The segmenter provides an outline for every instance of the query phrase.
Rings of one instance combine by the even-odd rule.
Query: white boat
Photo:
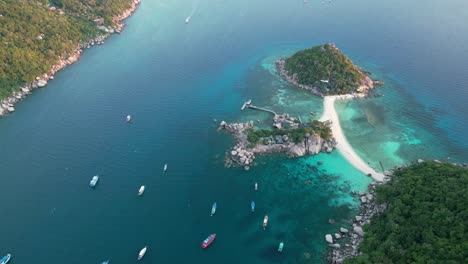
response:
[[[213,203],[211,212],[211,216],[213,216],[216,212],[217,207],[217,203],[215,203],[217,202]]]
[[[319,81],[321,81],[321,82],[325,83],[329,83],[329,80],[323,79]]]
[[[127,123],[131,121],[132,118],[131,115],[127,115],[126,120]]]
[[[107,261],[102,262],[102,264],[109,264],[110,262],[110,260],[105,260]]]
[[[265,215],[263,223],[263,227],[265,230],[268,224],[268,215]]]
[[[142,185],[139,190],[138,192],[138,196],[140,196],[144,193],[145,189],[145,187],[146,186]]]
[[[146,245],[139,253],[138,258],[138,260],[141,260],[144,256],[146,253],[147,249]]]
[[[258,183],[256,182],[254,186],[255,191],[258,191]]]
[[[99,179],[99,176],[96,175],[95,177],[94,175],[90,182],[90,187],[95,187]]]
[[[0,260],[0,264],[4,264],[8,263],[11,258],[11,254],[8,254],[1,259]]]
[[[190,21],[190,16],[185,19],[185,23],[188,24]]]
[[[166,172],[167,170],[168,165],[166,164],[165,163],[163,170],[163,172]]]

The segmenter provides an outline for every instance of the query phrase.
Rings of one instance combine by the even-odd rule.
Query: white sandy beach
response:
[[[353,149],[347,140],[340,125],[338,115],[335,109],[334,104],[336,100],[345,99],[351,99],[357,96],[349,95],[339,95],[335,96],[324,96],[324,111],[320,121],[325,121],[330,120],[332,123],[331,127],[333,132],[333,135],[338,143],[336,147],[345,158],[356,168],[366,174],[366,175],[370,173],[375,180],[380,181],[384,180],[384,175],[377,172],[365,162],[361,158]]]

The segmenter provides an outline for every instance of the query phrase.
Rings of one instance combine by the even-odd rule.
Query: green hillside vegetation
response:
[[[359,85],[361,80],[366,76],[358,67],[353,64],[351,60],[338,49],[331,44],[327,44],[304,50],[298,52],[285,60],[285,69],[290,76],[297,74],[297,83],[305,85],[313,86],[317,88],[324,94],[345,94],[353,92]],[[329,83],[324,83],[319,80],[329,80]]]
[[[366,232],[363,243],[358,248],[364,253],[355,259],[350,260],[346,263],[454,263],[468,263],[468,169],[449,164],[442,164],[434,162],[425,162],[420,164],[416,164],[397,172],[390,182],[377,188],[377,201],[388,203],[388,209],[381,215],[373,218],[371,224],[365,227]]]
[[[317,134],[326,141],[332,137],[332,132],[330,127],[317,120],[313,120],[307,126],[303,126],[298,128],[276,129],[264,129],[256,130],[250,129],[247,134],[247,138],[250,143],[255,144],[259,143],[262,138],[264,139],[273,136],[279,136],[287,135],[293,142],[297,143],[302,142],[305,138],[307,134],[312,135]]]
[[[66,58],[80,42],[93,38],[98,32],[96,25],[92,20],[102,16],[110,22],[110,18],[130,6],[131,0],[97,0],[93,1],[73,0],[55,0],[51,3],[43,0],[0,0],[0,99],[11,95],[12,91],[17,90],[21,84],[33,81],[35,77],[48,71],[61,58]],[[63,7],[65,13],[58,11],[59,7]],[[53,5],[57,10],[49,10]],[[78,12],[78,6],[82,7]]]

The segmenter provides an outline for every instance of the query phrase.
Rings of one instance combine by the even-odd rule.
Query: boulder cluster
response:
[[[376,214],[382,213],[386,208],[386,204],[382,204],[380,205],[375,202],[375,188],[379,183],[374,182],[369,184],[368,193],[361,191],[357,193],[353,190],[351,194],[360,200],[360,212],[354,219],[350,221],[352,227],[351,231],[343,227],[339,228],[339,233],[334,234],[335,242],[331,234],[326,235],[325,239],[332,249],[328,256],[328,263],[338,264],[343,263],[345,259],[353,258],[359,255],[358,248],[359,243],[361,243],[364,237],[364,233],[363,226],[370,223],[370,219]]]

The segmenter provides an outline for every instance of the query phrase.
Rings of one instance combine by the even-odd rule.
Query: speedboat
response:
[[[216,234],[212,234],[210,235],[202,242],[201,246],[202,248],[206,248],[211,245],[214,240],[215,240],[216,236]]]
[[[8,254],[1,259],[0,260],[0,264],[4,264],[8,263],[11,257],[11,254]]]
[[[95,177],[94,175],[90,182],[90,187],[95,187],[99,179],[99,176],[96,175]]]
[[[281,241],[278,248],[278,252],[280,252],[280,254],[283,250],[284,246],[284,242],[282,241]]]
[[[217,202],[213,203],[211,211],[211,216],[213,216],[216,212],[217,207],[217,203],[215,203]]]
[[[166,164],[165,163],[163,170],[163,172],[166,172],[167,170],[168,165]]]
[[[131,115],[127,115],[126,120],[127,123],[131,121],[132,118]]]
[[[190,16],[185,19],[185,23],[188,24],[190,21]]]
[[[256,181],[254,187],[255,191],[258,191],[258,184]]]
[[[251,209],[253,213],[255,210],[255,202],[253,201],[251,201]]]
[[[263,223],[263,227],[265,230],[268,224],[268,215],[265,215]]]
[[[138,259],[139,260],[141,260],[144,256],[145,255],[147,250],[147,246],[146,246],[139,252]]]
[[[145,187],[146,186],[142,185],[139,190],[138,192],[138,196],[140,196],[144,193],[145,189]]]

